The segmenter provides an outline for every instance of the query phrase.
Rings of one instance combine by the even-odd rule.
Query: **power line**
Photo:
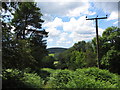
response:
[[[97,48],[97,56],[98,68],[100,68],[100,61],[99,48],[99,44],[98,31],[98,20],[101,19],[107,19],[107,14],[106,17],[104,17],[98,18],[98,16],[95,18],[87,18],[87,15],[86,17],[87,19],[85,20],[95,20],[96,24],[96,36]]]

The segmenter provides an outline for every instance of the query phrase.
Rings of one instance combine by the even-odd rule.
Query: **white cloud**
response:
[[[112,12],[107,20],[113,20],[118,19],[118,13],[116,12]]]
[[[75,18],[71,18],[69,22],[64,22],[63,25],[63,30],[66,31],[71,32],[75,31],[75,32],[83,34],[88,33],[89,34],[94,33],[93,30],[93,21],[87,21],[85,17],[83,16],[81,17],[80,18],[76,20]]]
[[[83,34],[80,34],[76,32],[72,32],[70,35],[71,38],[73,38],[74,43],[79,41],[86,40],[86,41],[91,40],[94,36],[95,38],[95,34],[85,34],[87,35]]]
[[[80,0],[80,2],[76,2],[76,0],[70,0],[73,2],[39,2],[38,1],[37,6],[41,8],[41,11],[43,15],[43,19],[48,20],[46,21],[50,20],[51,21],[50,17],[58,16],[62,16],[65,17],[63,16],[75,17],[80,16],[82,14],[86,14],[87,13],[90,6],[89,1],[90,0],[83,1],[85,0]]]
[[[51,27],[49,27],[49,28],[45,30],[48,32],[50,33],[48,33],[49,37],[54,37],[52,38],[57,37],[59,36],[61,32],[55,28]]]
[[[66,41],[66,38],[69,34],[65,32],[64,32],[60,34],[60,42]]]
[[[49,32],[49,36],[48,40],[49,44],[50,42],[56,44],[57,46],[61,46],[59,45],[64,46],[64,44],[67,48],[67,46],[71,46],[75,43],[79,41],[85,40],[88,41],[92,39],[96,35],[95,28],[93,24],[94,21],[87,21],[85,17],[83,16],[77,19],[73,18],[69,19],[71,20],[67,22],[63,22],[62,19],[61,19],[57,17],[55,19],[53,22],[49,22],[44,25],[45,26],[49,29],[45,29]],[[101,35],[104,30],[100,28],[99,29],[99,35]],[[64,29],[62,30],[58,30],[57,27],[60,26]],[[62,23],[60,24],[55,24],[57,23]]]
[[[62,1],[58,2],[59,1],[51,2],[39,2],[38,5],[41,9],[41,11],[43,14],[43,19],[48,22],[46,22],[44,23],[43,28],[45,27],[47,32],[49,32],[48,38],[47,39],[49,43],[49,45],[54,46],[58,46],[69,47],[73,45],[75,43],[82,40],[86,40],[86,41],[90,40],[94,37],[96,36],[96,32],[95,28],[94,21],[90,20],[86,20],[85,16],[82,15],[92,15],[99,14],[99,12],[89,11],[89,8],[91,8],[89,1],[91,0],[82,0],[79,2],[75,0],[70,0],[71,2],[66,1],[64,0],[65,2]],[[94,8],[96,8],[96,7],[102,9],[106,14],[108,13],[110,14],[108,20],[113,20],[118,18],[117,9],[118,11],[117,3],[106,2],[102,2],[100,3],[96,2],[94,3],[95,7]],[[66,21],[66,22],[62,20],[62,17],[69,17],[70,19],[70,21]],[[103,29],[99,28],[99,35],[102,35]],[[60,30],[56,27],[62,27],[63,29],[64,30]],[[77,16],[77,20],[76,18]]]
[[[90,4],[85,2],[84,4],[83,2],[81,6],[80,4],[80,6],[73,9],[74,10],[69,10],[67,14],[65,15],[71,17],[76,17],[81,15],[82,14],[86,14],[86,11],[87,13],[89,6],[90,8]]]
[[[95,15],[97,13],[95,12],[91,12],[89,11],[85,14],[90,15]]]
[[[49,22],[43,25],[43,27],[50,27],[54,28],[55,27],[62,26],[62,19],[57,17],[51,22]]]
[[[120,21],[117,21],[112,24],[118,24]]]
[[[45,19],[45,22],[48,22],[53,20],[55,18],[53,17],[49,14],[43,14],[43,16],[41,17],[44,21]]]
[[[51,38],[50,38],[46,41],[51,42],[54,40]]]

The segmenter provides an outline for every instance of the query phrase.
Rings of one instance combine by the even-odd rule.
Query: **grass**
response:
[[[48,55],[54,57],[54,54],[50,54]]]

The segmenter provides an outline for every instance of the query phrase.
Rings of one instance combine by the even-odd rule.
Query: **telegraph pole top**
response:
[[[94,18],[87,18],[87,15],[86,17],[87,19],[85,20],[90,20],[101,19],[107,19],[107,14],[106,17]]]

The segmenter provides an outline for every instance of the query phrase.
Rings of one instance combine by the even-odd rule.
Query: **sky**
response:
[[[79,2],[75,0],[67,0],[65,3],[65,1],[41,2],[37,2],[37,6],[41,8],[41,13],[43,14],[42,19],[45,20],[45,21],[42,26],[48,32],[49,32],[47,39],[47,48],[56,47],[62,47],[67,48],[71,47],[76,43],[83,40],[86,41],[91,41],[96,35],[95,20],[86,20],[86,16],[89,18],[102,17],[106,17],[107,14],[109,18],[105,19],[98,20],[99,28],[98,27],[99,33],[99,35],[102,35],[103,31],[108,27],[113,26],[118,26],[118,2],[101,2],[93,0],[80,0]]]

